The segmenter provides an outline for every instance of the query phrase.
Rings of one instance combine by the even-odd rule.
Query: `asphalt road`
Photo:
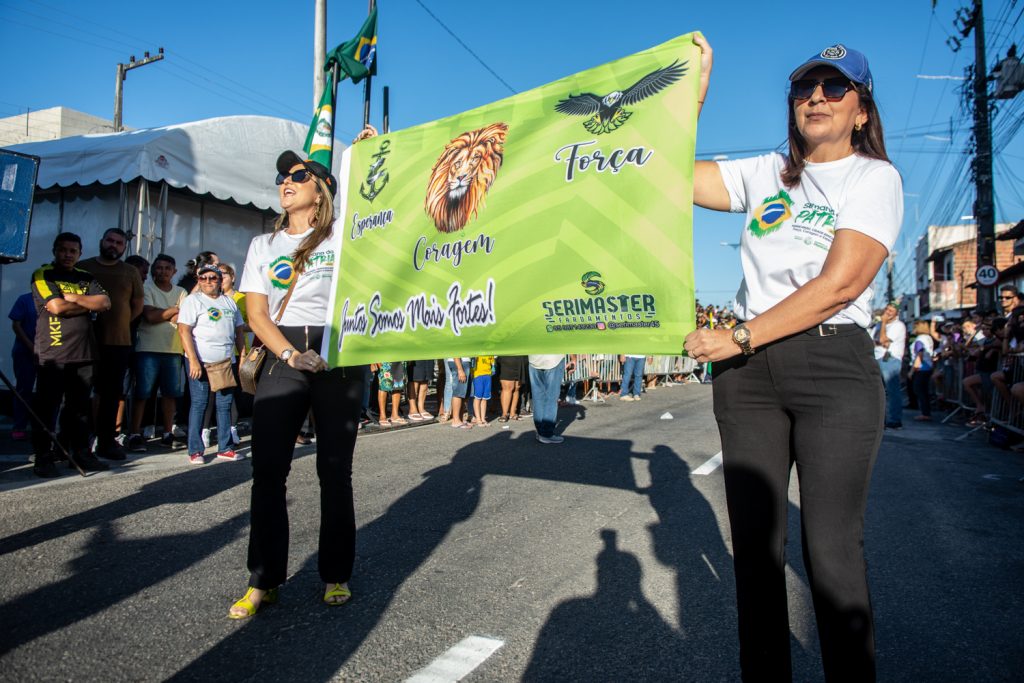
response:
[[[0,673],[4,680],[154,681],[159,680],[404,681],[471,636],[486,636],[495,650],[466,677],[470,681],[738,681],[733,578],[721,469],[700,468],[720,450],[707,385],[658,388],[639,403],[588,404],[561,410],[564,445],[539,445],[527,421],[465,431],[434,425],[360,437],[356,453],[355,480],[359,536],[353,602],[339,609],[322,606],[315,560],[318,501],[312,446],[297,450],[290,479],[291,574],[280,601],[244,623],[226,619],[226,609],[244,591],[249,462],[189,466],[182,452],[142,455],[104,475],[39,482],[19,466],[0,473]],[[877,624],[880,681],[1019,681],[1024,667],[1024,457],[987,446],[981,434],[956,443],[961,427],[908,422],[908,429],[887,435],[876,467],[868,514],[867,549]],[[799,509],[794,501],[790,514],[789,580],[795,681],[821,680],[819,650],[799,546]]]

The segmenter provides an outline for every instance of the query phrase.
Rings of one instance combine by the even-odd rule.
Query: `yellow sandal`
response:
[[[351,599],[352,593],[348,588],[339,583],[335,583],[333,587],[325,592],[323,599],[324,603],[330,606],[340,606],[345,604]],[[343,599],[337,600],[334,598],[341,598]]]
[[[251,601],[251,594],[257,589],[250,586],[243,597],[234,603],[229,610],[228,617],[232,619],[246,619],[254,616],[259,607]],[[262,599],[259,604],[275,604],[278,600],[278,589],[274,588],[266,591]],[[246,614],[241,614],[233,612],[234,608],[240,608],[245,610]]]

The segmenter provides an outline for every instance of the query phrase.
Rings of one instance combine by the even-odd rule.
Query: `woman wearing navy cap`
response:
[[[811,57],[791,73],[788,100],[788,153],[719,162],[697,161],[694,174],[694,203],[705,208],[746,213],[740,248],[744,276],[736,298],[736,329],[700,329],[687,336],[684,347],[698,362],[715,362],[714,407],[722,442],[724,474],[734,556],[743,680],[791,680],[785,553],[790,471],[795,462],[798,471],[804,561],[813,598],[826,681],[871,681],[875,680],[873,622],[863,550],[863,522],[870,479],[883,431],[884,392],[867,327],[871,320],[872,282],[899,233],[903,210],[901,178],[887,158],[868,62],[862,53],[836,44]],[[702,56],[699,103],[706,97],[712,63],[712,48],[698,35]]]
[[[323,602],[331,606],[343,605],[351,596],[348,584],[354,564],[356,530],[352,486],[352,460],[362,403],[364,368],[328,368],[320,352],[340,231],[334,229],[334,200],[338,182],[325,166],[285,151],[277,160],[279,198],[283,212],[275,224],[275,232],[252,239],[238,289],[246,294],[250,327],[269,350],[258,380],[253,410],[252,457],[253,476],[248,557],[249,587],[244,596],[232,605],[228,615],[239,620],[254,615],[262,602],[277,600],[277,588],[286,580],[289,530],[285,486],[298,433],[311,408],[317,427],[316,471],[319,479],[321,513],[317,570],[325,586]]]

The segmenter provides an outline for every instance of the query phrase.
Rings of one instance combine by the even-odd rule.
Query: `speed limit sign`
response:
[[[983,286],[992,286],[997,282],[999,274],[999,270],[995,267],[991,265],[981,265],[976,272],[976,277],[977,283]]]

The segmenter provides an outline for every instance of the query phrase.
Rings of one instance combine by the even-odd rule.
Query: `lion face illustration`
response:
[[[484,128],[463,133],[448,144],[432,169],[425,202],[425,210],[432,218],[438,231],[445,233],[455,232],[462,229],[483,205],[486,192],[493,183],[502,164],[504,146],[508,125],[504,123],[494,123]]]

